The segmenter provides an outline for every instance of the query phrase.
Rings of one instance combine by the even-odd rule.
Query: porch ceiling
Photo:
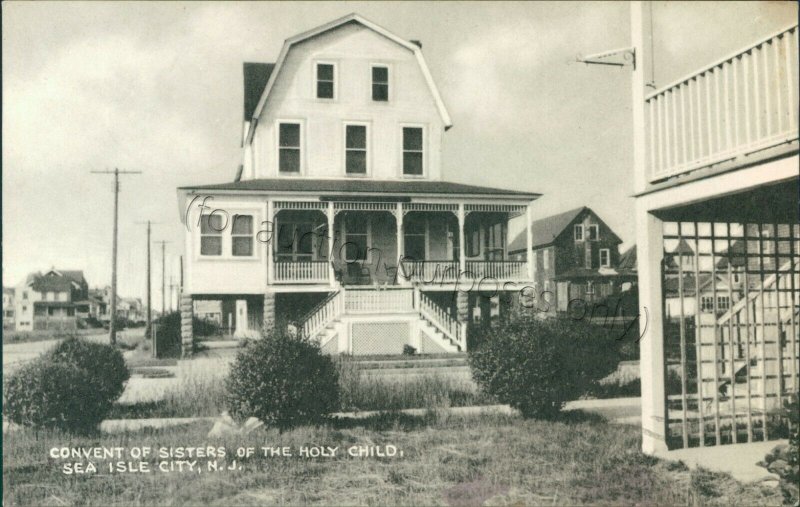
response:
[[[441,181],[419,180],[390,180],[286,178],[249,179],[248,180],[217,184],[181,187],[181,190],[208,191],[285,192],[311,193],[335,196],[345,194],[360,194],[382,196],[382,200],[391,195],[407,196],[415,194],[428,195],[432,194],[443,195],[501,197],[528,199],[532,200],[542,196],[537,193]]]
[[[791,180],[765,186],[688,205],[662,210],[655,214],[663,221],[706,222],[777,223],[797,223],[800,219],[798,215],[798,198],[800,190],[798,177]]]

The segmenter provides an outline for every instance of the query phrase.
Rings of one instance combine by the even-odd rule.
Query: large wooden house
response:
[[[191,344],[191,313],[197,300],[222,301],[222,319],[238,336],[258,333],[263,327],[295,325],[300,332],[319,339],[323,350],[331,353],[374,354],[400,353],[406,344],[427,353],[465,350],[467,320],[475,299],[502,290],[514,294],[532,280],[532,263],[509,259],[507,248],[508,220],[521,215],[530,219],[530,206],[539,194],[445,181],[442,177],[442,137],[453,124],[430,74],[418,42],[404,40],[354,13],[286,40],[276,62],[244,64],[243,164],[232,182],[179,188],[180,216],[185,225],[185,278],[181,304],[185,344]]]

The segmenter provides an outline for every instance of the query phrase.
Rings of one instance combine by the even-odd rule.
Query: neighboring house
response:
[[[508,258],[506,234],[510,218],[529,215],[529,207],[539,194],[445,181],[442,176],[442,139],[452,121],[424,60],[419,43],[403,39],[354,13],[286,40],[276,63],[248,63],[244,65],[243,163],[232,182],[178,188],[181,218],[185,225],[185,281],[181,304],[186,323],[196,301],[210,300],[223,302],[222,319],[239,337],[266,327],[293,322],[300,332],[318,338],[325,352],[363,354],[401,353],[405,344],[415,346],[420,352],[465,351],[467,322],[476,300],[499,289],[513,294],[530,282],[533,266]],[[191,330],[184,327],[184,345],[191,344]]]
[[[15,292],[14,288],[3,287],[3,328],[14,328],[15,297]]]
[[[640,319],[640,348],[643,451],[653,453],[670,449],[762,441],[781,437],[787,421],[783,407],[800,386],[800,220],[797,207],[798,179],[798,24],[754,40],[741,49],[651,91],[646,87],[651,64],[641,27],[642,3],[634,2],[632,8],[632,49],[636,56],[632,87],[634,186],[639,304],[646,318]],[[673,374],[681,377],[679,382],[664,382]],[[695,297],[694,308],[685,303]]]
[[[623,241],[589,207],[581,207],[531,222],[532,237],[531,256],[534,266],[534,289],[536,297],[542,299],[535,307],[541,310],[546,309],[551,313],[567,311],[571,301],[579,300],[587,304],[599,302],[620,293],[626,283],[630,285],[636,278],[634,271],[620,268],[619,244]],[[513,257],[521,260],[526,259],[526,236],[523,232],[510,243],[509,250]]]
[[[55,270],[54,268],[44,274],[38,273],[33,273],[27,276],[24,282],[15,289],[15,296],[16,330],[21,331],[56,329],[74,329],[78,327],[77,302],[85,300],[88,296],[88,286],[82,271]]]

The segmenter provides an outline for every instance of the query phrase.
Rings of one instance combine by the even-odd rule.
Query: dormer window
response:
[[[596,224],[590,224],[588,227],[588,239],[591,241],[597,241],[599,238],[599,226]]]
[[[372,66],[371,70],[372,76],[372,101],[389,101],[389,69],[385,66]]]
[[[360,175],[367,174],[367,125],[357,125],[349,124],[345,126],[345,169],[347,174]]]
[[[283,173],[299,173],[301,165],[301,127],[299,123],[279,123],[279,171]]]
[[[406,175],[418,176],[423,175],[423,129],[420,127],[403,127],[403,174]]]
[[[584,239],[584,229],[582,224],[578,224],[574,226],[574,240],[577,241],[583,241]]]
[[[316,66],[316,94],[317,98],[328,99],[335,99],[335,66],[330,63],[318,63]]]

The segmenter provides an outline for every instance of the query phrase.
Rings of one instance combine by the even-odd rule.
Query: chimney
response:
[[[417,40],[410,40],[411,43],[417,46],[421,49],[422,48],[422,44],[421,41]]]

